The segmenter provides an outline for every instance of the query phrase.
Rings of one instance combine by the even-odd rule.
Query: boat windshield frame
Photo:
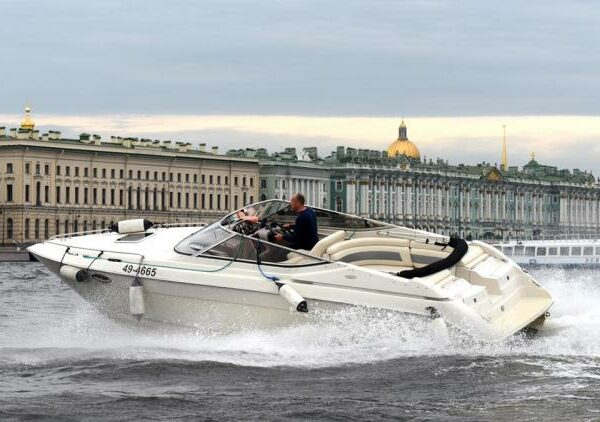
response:
[[[175,252],[185,255],[197,257],[204,256],[206,252],[237,235],[255,241],[257,239],[234,230],[235,226],[243,222],[245,216],[255,215],[261,220],[268,220],[285,210],[288,218],[292,216],[286,209],[290,207],[290,201],[271,199],[251,204],[239,209],[185,237],[174,248]],[[356,221],[360,222],[358,226],[339,227],[316,224],[319,228],[341,230],[352,232],[363,230],[378,230],[397,226],[353,215],[311,206],[309,205],[317,214],[329,213],[343,221]],[[200,233],[207,233],[221,229],[222,234],[216,235],[212,241],[202,244],[194,253],[180,249],[184,246],[188,247],[189,239],[195,237]],[[311,255],[288,247],[283,245],[265,240],[260,240],[262,243],[302,255],[317,261],[326,262],[332,262],[324,258]],[[264,262],[265,265],[277,265],[277,263],[269,262]],[[212,258],[229,259],[233,258],[217,257],[206,255]],[[316,265],[312,263],[303,265]]]

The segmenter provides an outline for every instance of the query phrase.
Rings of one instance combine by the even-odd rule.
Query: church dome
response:
[[[33,130],[35,126],[35,124],[30,115],[31,111],[31,109],[28,105],[26,108],[25,106],[25,116],[22,122],[20,127],[23,129],[29,130]]]
[[[402,122],[399,128],[399,135],[398,139],[393,142],[387,149],[387,153],[389,157],[394,157],[398,155],[404,155],[409,158],[416,159],[420,159],[420,153],[416,145],[407,138],[407,130],[406,126],[403,121]]]

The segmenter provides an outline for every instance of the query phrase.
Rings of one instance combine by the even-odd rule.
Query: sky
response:
[[[60,129],[71,137],[83,132],[209,143],[225,150],[231,147],[265,147],[274,152],[286,146],[319,146],[323,155],[338,145],[383,149],[395,138],[402,117],[408,126],[408,136],[419,146],[422,156],[447,159],[454,163],[499,162],[504,124],[506,128],[510,165],[524,165],[533,151],[538,161],[561,167],[587,169],[600,175],[600,55],[596,54],[600,39],[600,7],[595,1],[435,1],[354,1],[265,1],[257,0],[181,1],[56,1],[0,0],[3,21],[0,27],[0,125],[15,126],[21,118],[23,105],[30,104],[40,129]]]

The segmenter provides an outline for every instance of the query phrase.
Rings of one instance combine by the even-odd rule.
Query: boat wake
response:
[[[147,361],[174,361],[212,362],[246,366],[273,367],[286,366],[307,368],[367,363],[416,356],[445,356],[449,355],[482,356],[528,355],[533,356],[596,356],[600,354],[600,335],[596,328],[600,322],[600,280],[591,271],[539,270],[534,275],[553,295],[556,302],[552,309],[552,317],[534,338],[518,336],[499,344],[472,343],[459,333],[451,332],[447,336],[443,328],[427,319],[384,311],[361,309],[314,313],[310,322],[300,326],[264,331],[254,330],[225,334],[203,330],[192,331],[170,327],[125,327],[111,322],[64,287],[54,298],[47,296],[51,289],[41,286],[36,290],[33,285],[40,280],[20,280],[26,287],[12,286],[1,304],[17,307],[13,310],[5,309],[0,321],[0,365],[46,365],[97,359]],[[14,300],[27,286],[31,289],[28,303],[15,304]],[[52,284],[57,282],[48,275]]]

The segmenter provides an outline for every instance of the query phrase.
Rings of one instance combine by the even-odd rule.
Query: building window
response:
[[[44,201],[45,203],[49,203],[50,202],[49,193],[49,186],[45,186],[44,189]]]
[[[236,195],[234,195],[234,209],[236,209],[237,211],[238,207],[238,196]]]
[[[236,175],[234,178],[234,186],[238,186],[238,178]],[[237,210],[237,205],[236,208]]]
[[[178,192],[177,195],[177,208],[181,208],[181,192]]]
[[[93,220],[92,223],[92,231],[96,231],[97,227],[97,224],[95,220]]]
[[[210,175],[209,178],[209,184],[212,185],[213,183],[213,175]]]
[[[166,172],[162,172],[162,181],[166,181]]]
[[[212,210],[213,208],[213,194],[209,194],[209,209]]]
[[[74,196],[74,202],[75,204],[79,204],[79,187],[75,187]]]
[[[253,203],[254,203],[254,199],[253,195],[250,195],[250,201],[248,202]]]
[[[193,208],[196,209],[198,208],[198,197],[197,193],[194,193],[193,200]]]
[[[217,209],[220,210],[221,208],[221,196],[219,193],[217,196]]]
[[[188,209],[189,209],[189,193],[185,193],[185,208]]]
[[[115,205],[115,189],[111,189],[110,194],[111,199],[110,200],[110,205],[113,206]]]
[[[56,175],[59,176],[61,175],[61,168],[60,166],[56,166]]]
[[[221,183],[221,176],[217,176],[217,184],[220,185]]]
[[[44,173],[45,175],[49,175],[49,165],[45,165],[44,168]]]
[[[87,178],[89,174],[89,170],[86,166],[84,169],[84,177],[86,177]]]
[[[123,206],[124,202],[124,190],[122,189],[120,189],[119,194],[119,206]]]
[[[169,181],[172,182],[173,180],[173,174],[171,171],[169,174]]]
[[[154,179],[155,181],[158,180],[158,173],[156,170],[154,173]]]
[[[201,183],[204,184],[205,184],[205,175],[201,175]]]
[[[30,222],[29,218],[26,218],[24,224],[24,237],[25,239],[29,239],[30,235]]]
[[[181,177],[181,173],[178,173],[177,176],[177,182],[180,183],[181,183],[182,179]]]
[[[11,163],[7,163],[6,166],[6,173],[8,174],[12,174],[13,172],[13,164]]]
[[[253,179],[251,176],[249,179],[249,183],[250,187],[253,187]]]
[[[64,233],[69,233],[69,224],[68,220],[65,220],[64,223]]]
[[[141,189],[139,186],[136,191],[136,209],[140,210],[141,208]]]
[[[141,172],[139,169],[137,172],[137,179],[140,180],[141,178]]]
[[[70,176],[70,166],[66,166],[65,171],[65,176]]]
[[[336,211],[339,212],[343,212],[342,206],[343,208],[342,199],[340,197],[336,197]]]
[[[87,220],[84,220],[83,223],[83,231],[86,232],[88,231],[88,224]]]
[[[13,222],[12,218],[8,218],[7,221],[7,238],[9,239],[13,239]]]
[[[197,174],[194,174],[193,177],[193,183],[197,183]]]
[[[146,180],[149,180],[150,179],[150,175],[149,171],[146,171]]]
[[[286,189],[286,181],[284,180],[282,180],[282,189]]]
[[[37,176],[41,175],[40,168],[40,164],[36,164],[36,169],[35,173]]]
[[[39,239],[40,235],[40,221],[37,217],[34,222],[34,239]]]
[[[267,183],[266,179],[261,179],[261,188],[264,189],[267,187]]]
[[[188,183],[189,183],[189,174],[186,173],[185,182]]]
[[[44,221],[44,239],[48,239],[49,237],[49,221],[50,220],[46,219]]]
[[[119,170],[119,175],[120,179],[123,179],[124,177],[124,170],[122,169]]]
[[[225,176],[225,185],[228,185],[229,183],[228,176]]]
[[[225,195],[224,198],[224,207],[227,211],[229,208],[229,199],[228,201],[229,196],[227,195]]]
[[[111,169],[111,179],[115,179],[115,173],[116,173],[115,169]]]
[[[93,196],[92,201],[93,204],[96,205],[98,204],[97,199],[97,188],[93,188],[92,195]]]
[[[265,194],[262,194],[260,198],[261,201],[265,201],[267,199]]]
[[[86,186],[86,188],[84,188],[84,204],[86,204],[87,206],[88,202],[89,190]]]
[[[93,178],[97,178],[98,172],[97,173],[97,168],[93,168]]]
[[[169,207],[172,208],[173,208],[173,192],[169,192]]]
[[[36,205],[39,206],[41,205],[41,184],[40,182],[36,182],[36,190],[35,197]]]
[[[58,205],[61,201],[61,188],[57,186],[56,189],[56,202]]]
[[[129,170],[128,174],[129,172],[129,174],[128,178],[131,179],[133,179],[133,170]]]
[[[101,192],[101,195],[102,205],[106,205],[106,190],[104,187]]]
[[[206,197],[204,193],[203,193],[201,197],[201,207],[202,209],[206,209],[206,203],[205,201]]]
[[[75,176],[78,177],[79,175],[79,167],[75,167]]]
[[[70,202],[70,187],[66,187],[65,192],[65,201],[68,205]]]
[[[245,175],[242,179],[242,186],[246,186],[246,178]]]
[[[336,190],[338,191],[342,191],[343,187],[342,182],[341,180],[337,180],[336,183]]]
[[[243,205],[244,207],[247,203],[247,193],[245,192],[243,192]]]
[[[29,202],[30,200],[30,187],[29,185],[25,185],[25,202]]]
[[[27,163],[25,165],[25,174],[30,174],[30,165],[31,164]]]
[[[12,202],[13,200],[13,185],[11,184],[7,184],[7,188],[6,201],[8,202]]]

